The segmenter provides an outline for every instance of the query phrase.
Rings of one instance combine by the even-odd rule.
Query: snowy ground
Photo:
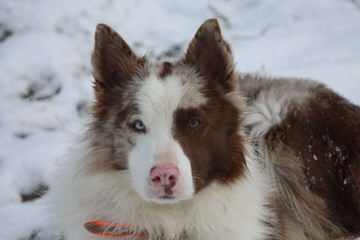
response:
[[[0,240],[33,240],[56,239],[51,233],[43,199],[30,201],[33,191],[44,191],[55,163],[61,159],[86,118],[88,105],[92,100],[90,58],[95,27],[98,22],[107,23],[115,29],[141,54],[147,53],[152,59],[178,57],[182,52],[200,24],[207,18],[217,17],[223,27],[224,36],[231,42],[239,71],[246,72],[255,72],[272,76],[290,76],[314,78],[327,84],[354,102],[360,105],[360,0],[205,0],[159,1],[137,0],[130,1],[110,0],[0,0],[0,7]]]

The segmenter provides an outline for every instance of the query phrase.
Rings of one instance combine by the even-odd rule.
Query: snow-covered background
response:
[[[291,76],[312,78],[327,84],[355,103],[360,104],[360,0],[183,0],[179,1],[159,0],[155,1],[145,0],[76,0],[0,0],[0,240],[33,240],[58,239],[54,231],[49,228],[48,213],[44,208],[44,199],[30,200],[46,190],[47,183],[56,162],[61,160],[86,118],[88,107],[92,100],[90,57],[92,49],[95,26],[100,22],[107,23],[119,32],[139,54],[146,54],[153,60],[171,58],[181,55],[200,24],[207,18],[217,17],[222,25],[224,37],[231,42],[239,72],[255,72],[272,76]]]

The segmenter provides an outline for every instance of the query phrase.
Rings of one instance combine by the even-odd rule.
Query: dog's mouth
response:
[[[193,194],[189,194],[180,190],[174,187],[171,191],[163,189],[149,189],[144,197],[145,197],[146,200],[159,203],[174,203],[191,198]]]
[[[170,195],[162,195],[164,196],[160,196],[159,199],[170,200],[176,198],[174,196]]]
[[[171,190],[170,191],[164,188],[165,189],[154,189],[150,190],[148,194],[148,198],[151,200],[165,200],[163,201],[170,200],[176,200],[178,195]]]

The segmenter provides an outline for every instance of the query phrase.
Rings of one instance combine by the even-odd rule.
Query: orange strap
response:
[[[148,234],[147,233],[143,231],[139,231],[139,227],[128,224],[120,224],[105,222],[95,221],[97,222],[89,222],[84,224],[84,228],[90,232],[94,234],[102,235],[115,236],[148,236]]]

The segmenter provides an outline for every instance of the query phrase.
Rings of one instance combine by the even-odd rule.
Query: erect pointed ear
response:
[[[184,59],[185,63],[192,65],[195,69],[209,81],[225,93],[237,90],[238,82],[236,73],[234,67],[233,59],[230,47],[228,43],[222,38],[220,27],[216,19],[209,19],[202,24],[195,35],[189,46]]]
[[[129,80],[137,74],[146,61],[144,57],[142,58],[137,57],[125,41],[110,27],[104,24],[98,24],[96,29],[95,38],[95,48],[92,57],[93,74],[95,79],[95,90],[98,91],[110,89],[116,86],[120,87],[124,87]]]

